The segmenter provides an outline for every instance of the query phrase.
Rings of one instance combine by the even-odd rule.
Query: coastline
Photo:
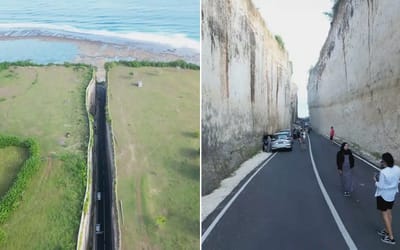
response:
[[[128,60],[168,61],[172,61],[181,59],[194,64],[200,64],[200,53],[196,51],[188,49],[174,49],[160,43],[149,43],[132,41],[131,43],[123,44],[119,44],[108,42],[96,41],[81,39],[51,36],[0,36],[0,41],[33,40],[41,41],[51,43],[60,43],[60,42],[73,44],[78,48],[78,52],[74,59],[70,63],[81,63],[93,65],[99,69],[104,66],[104,63],[109,61]]]

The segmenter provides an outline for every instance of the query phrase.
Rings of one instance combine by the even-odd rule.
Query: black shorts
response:
[[[395,201],[390,202],[386,201],[380,196],[378,196],[377,198],[376,196],[377,205],[377,209],[381,211],[386,211],[388,209],[392,209],[394,202]]]
[[[330,136],[330,140],[333,140],[333,136]]]

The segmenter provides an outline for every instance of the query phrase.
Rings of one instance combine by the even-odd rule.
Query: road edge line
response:
[[[211,232],[228,209],[248,184],[263,167],[268,164],[268,162],[278,153],[276,152],[275,152],[262,163],[261,162],[260,166],[253,174],[242,186],[238,191],[231,199],[216,217],[213,221],[208,227],[206,231],[202,234],[201,239],[201,243],[202,245]]]
[[[321,191],[327,204],[334,219],[346,243],[350,250],[357,250],[357,248],[355,244],[347,230],[344,225],[328,194],[323,184],[318,172],[313,156],[311,146],[311,141],[309,137],[306,138],[308,138],[309,148],[309,152],[314,172],[315,175]]]

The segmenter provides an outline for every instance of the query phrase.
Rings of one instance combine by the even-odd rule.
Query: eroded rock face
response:
[[[219,185],[221,179],[228,176],[245,160],[261,148],[263,134],[274,132],[279,129],[289,127],[296,105],[295,90],[291,83],[292,67],[286,51],[282,49],[269,31],[260,15],[249,0],[203,0],[202,5],[202,98],[202,193],[207,194]]]
[[[350,0],[340,2],[327,39],[321,52],[319,61],[311,72],[308,85],[308,98],[311,121],[314,129],[323,134],[327,134],[331,125],[335,127],[337,135],[343,139],[350,142],[373,155],[377,156],[387,151],[393,154],[398,164],[400,160],[400,56],[400,1],[394,0],[379,1],[375,0]]]

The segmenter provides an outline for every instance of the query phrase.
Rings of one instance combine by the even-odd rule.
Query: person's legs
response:
[[[386,231],[389,235],[389,238],[392,239],[394,238],[392,228],[392,218],[391,209],[389,209],[385,211],[382,211],[382,215],[385,225]]]

